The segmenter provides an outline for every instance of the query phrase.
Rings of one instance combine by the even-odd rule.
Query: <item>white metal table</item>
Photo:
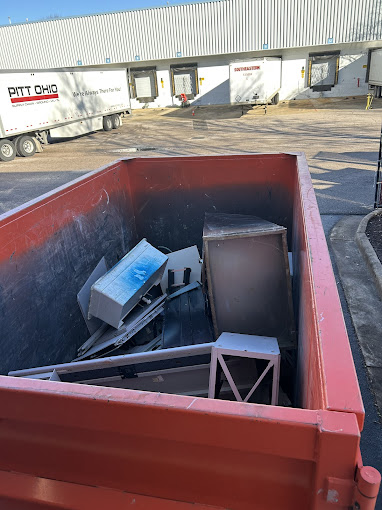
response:
[[[215,398],[215,390],[217,370],[218,361],[237,400],[247,402],[271,368],[273,367],[273,378],[271,404],[277,406],[279,390],[280,360],[280,352],[277,339],[272,337],[267,337],[223,332],[212,346],[209,385],[209,398]],[[231,375],[224,359],[223,355],[269,360],[268,364],[262,373],[258,378],[245,398],[242,398]]]

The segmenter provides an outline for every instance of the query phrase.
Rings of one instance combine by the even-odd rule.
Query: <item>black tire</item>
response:
[[[16,149],[14,144],[12,141],[5,139],[1,140],[0,141],[0,161],[5,161],[3,162],[11,161],[15,158],[16,154]]]
[[[113,129],[113,125],[112,118],[111,116],[105,116],[103,119],[103,128],[105,131],[109,131]]]
[[[17,155],[23,157],[28,157],[33,156],[36,152],[37,149],[35,141],[32,137],[27,135],[23,135],[16,138],[15,144],[16,150]]]
[[[114,114],[111,116],[113,129],[118,129],[121,125],[121,119],[119,115],[118,114]]]

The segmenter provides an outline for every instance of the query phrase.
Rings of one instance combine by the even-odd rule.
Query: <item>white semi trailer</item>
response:
[[[369,80],[368,80],[370,88],[374,88],[374,93],[376,97],[381,97],[382,87],[382,49],[372,50],[370,57],[369,70]]]
[[[91,70],[66,69],[57,71],[0,72],[0,161],[12,161],[16,155],[27,157],[41,150],[41,144],[48,143],[49,137],[54,138],[71,137],[102,129],[108,131],[121,125],[121,116],[131,113],[130,102],[126,69],[101,70]]]
[[[229,67],[230,75],[229,81],[230,85],[230,100],[231,104],[251,104],[251,105],[272,103],[277,105],[279,98],[279,92],[281,85],[281,58],[271,57],[259,58],[246,61],[232,62]]]

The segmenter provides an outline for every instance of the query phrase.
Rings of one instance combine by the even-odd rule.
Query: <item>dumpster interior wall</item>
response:
[[[102,256],[106,258],[108,267],[112,267],[128,251],[136,244],[137,237],[132,206],[128,188],[119,181],[120,164],[103,177],[88,181],[81,193],[68,191],[60,199],[48,195],[43,201],[43,207],[35,209],[33,205],[16,213],[9,223],[6,219],[1,222],[1,239],[5,240],[0,249],[0,305],[1,309],[0,326],[1,333],[0,352],[1,356],[0,373],[5,374],[17,366],[38,366],[42,364],[70,361],[75,357],[80,340],[86,337],[87,332],[85,324],[79,313],[76,295]]]

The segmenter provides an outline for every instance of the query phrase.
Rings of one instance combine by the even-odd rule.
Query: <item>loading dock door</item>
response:
[[[143,100],[151,98],[153,99],[158,96],[156,74],[156,69],[145,69],[143,70],[131,70],[132,83],[134,87],[134,97],[139,100]]]
[[[141,74],[135,78],[136,89],[136,93],[138,98],[153,97],[155,94],[155,90],[154,85],[151,74]]]
[[[186,67],[175,67],[171,69],[172,73],[173,93],[174,96],[179,96],[182,94],[186,94],[187,97],[191,99],[198,93],[198,89],[197,66],[188,66]]]
[[[339,59],[339,55],[318,55],[311,57],[309,64],[310,64],[309,73],[310,81],[309,86],[315,90],[330,90],[337,83]]]

